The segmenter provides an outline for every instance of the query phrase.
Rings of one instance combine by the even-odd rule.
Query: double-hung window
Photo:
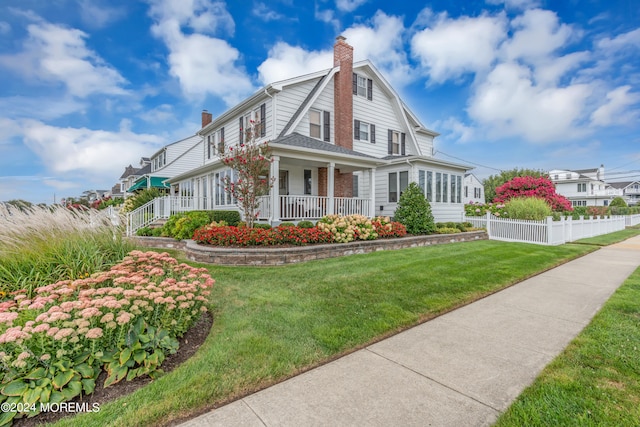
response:
[[[309,135],[313,138],[320,139],[329,142],[330,140],[330,111],[309,110]]]
[[[376,142],[375,125],[358,120],[354,120],[354,139],[357,140],[374,143]]]
[[[353,73],[353,95],[365,97],[369,100],[372,100],[373,96],[373,81],[359,74]]]
[[[408,171],[402,171],[400,172],[395,172],[389,173],[388,178],[388,201],[391,203],[398,202],[399,197],[404,191],[408,186]]]

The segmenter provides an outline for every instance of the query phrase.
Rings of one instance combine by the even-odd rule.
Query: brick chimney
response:
[[[202,124],[202,128],[203,128],[212,122],[212,114],[207,111],[208,110],[203,110],[202,113],[201,120]]]
[[[334,75],[334,101],[335,123],[335,141],[336,145],[353,150],[353,82],[352,78],[353,74],[353,47],[346,43],[346,39],[342,36],[338,36],[334,45],[334,67],[340,66],[340,71]]]

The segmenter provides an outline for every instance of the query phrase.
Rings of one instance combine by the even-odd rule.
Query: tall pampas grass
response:
[[[112,224],[111,218],[95,210],[80,211],[59,207],[35,207],[27,209],[19,209],[7,204],[0,204],[0,292],[9,293],[23,288],[30,294],[35,287],[63,280],[81,278],[106,269],[120,261],[134,246],[124,238],[121,228]]]

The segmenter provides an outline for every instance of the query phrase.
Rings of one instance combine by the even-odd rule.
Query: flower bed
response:
[[[388,217],[377,217],[372,220],[364,216],[354,215],[342,217],[337,215],[330,215],[321,219],[316,226],[311,228],[288,225],[283,225],[273,228],[254,228],[223,226],[212,224],[200,228],[195,231],[192,239],[198,243],[219,246],[275,246],[290,245],[301,246],[311,244],[334,243],[345,243],[357,240],[373,240],[378,238],[401,237],[406,235],[406,228],[398,222],[391,222]]]
[[[25,404],[26,413],[10,412],[0,413],[0,426],[10,422],[14,417],[37,412],[40,403],[58,403],[70,400],[82,394],[92,394],[99,373],[104,369],[107,373],[105,387],[125,379],[129,380],[143,375],[156,376],[167,353],[177,352],[177,337],[182,336],[200,316],[214,281],[204,270],[181,264],[165,253],[133,251],[123,261],[110,269],[82,279],[62,281],[34,289],[34,298],[28,298],[25,291],[12,292],[11,299],[0,302],[0,364],[4,368],[0,377],[0,403]]]

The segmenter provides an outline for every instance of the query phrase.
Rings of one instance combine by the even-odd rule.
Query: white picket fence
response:
[[[558,221],[554,221],[552,217],[548,217],[543,221],[523,220],[500,218],[488,212],[485,217],[464,216],[463,221],[470,222],[475,227],[485,228],[490,239],[506,241],[531,243],[543,245],[558,245],[585,238],[606,234],[624,229],[628,225],[635,225],[640,223],[640,215],[628,216],[613,216],[602,218],[582,218],[575,220],[570,217],[563,217]]]

